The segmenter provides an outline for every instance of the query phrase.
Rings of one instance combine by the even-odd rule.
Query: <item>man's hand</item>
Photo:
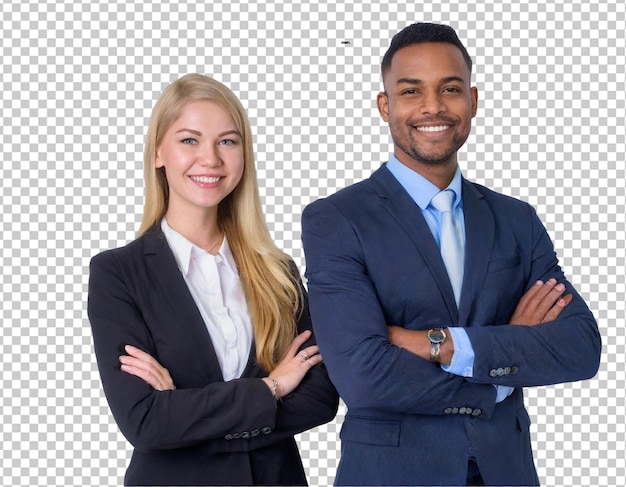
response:
[[[545,282],[537,281],[521,298],[510,320],[510,324],[519,325],[531,326],[552,321],[556,319],[564,308],[572,301],[572,294],[561,296],[565,290],[565,285],[557,283],[556,279],[552,278]]]
[[[531,326],[555,320],[561,312],[572,300],[573,295],[562,296],[566,286],[557,283],[556,279],[552,278],[545,282],[538,281],[521,297],[509,324]],[[390,343],[405,349],[426,360],[430,360],[430,344],[427,337],[427,330],[410,330],[396,326],[387,326]],[[440,354],[440,364],[450,365],[454,351],[454,345],[449,335],[448,338],[441,347]]]

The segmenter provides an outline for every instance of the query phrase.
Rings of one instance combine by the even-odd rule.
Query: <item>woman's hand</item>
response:
[[[311,337],[311,331],[307,330],[300,334],[294,339],[290,348],[284,357],[274,370],[264,380],[277,399],[285,396],[291,393],[299,384],[309,370],[314,366],[322,362],[322,357],[319,353],[319,349],[317,345],[309,346],[298,352],[299,348]],[[276,390],[274,386],[275,383],[272,381],[276,381]]]
[[[121,370],[142,379],[156,390],[160,391],[176,389],[168,370],[165,368],[149,354],[131,345],[126,345],[125,350],[128,355],[120,356]]]

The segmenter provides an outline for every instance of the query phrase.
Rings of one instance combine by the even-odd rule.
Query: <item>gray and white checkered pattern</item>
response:
[[[536,207],[553,238],[564,268],[597,316],[604,340],[603,364],[597,378],[581,383],[532,389],[527,392],[537,466],[545,486],[626,486],[625,366],[626,176],[626,6],[620,0],[499,2],[495,1],[358,2],[265,0],[199,2],[3,0],[1,10],[2,195],[1,386],[2,485],[120,485],[131,449],[114,423],[101,390],[85,308],[89,258],[101,250],[122,245],[134,237],[142,210],[142,145],[150,110],[162,87],[183,74],[196,71],[212,75],[232,88],[246,105],[253,125],[261,188],[269,225],[277,242],[304,268],[298,217],[306,203],[363,178],[386,159],[391,146],[386,126],[377,116],[374,99],[381,86],[378,65],[393,33],[418,19],[454,25],[475,60],[474,80],[480,91],[480,107],[472,136],[460,155],[465,175],[496,190],[527,200]],[[344,409],[333,423],[298,436],[311,485],[330,486],[339,457],[338,433]]]

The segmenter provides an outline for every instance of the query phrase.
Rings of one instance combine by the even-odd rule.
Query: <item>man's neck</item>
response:
[[[457,170],[457,160],[456,156],[443,163],[437,164],[425,163],[408,158],[403,152],[398,153],[394,152],[395,157],[403,164],[412,170],[416,172],[442,190],[449,186]]]

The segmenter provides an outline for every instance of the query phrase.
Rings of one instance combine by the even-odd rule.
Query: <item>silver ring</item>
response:
[[[301,351],[299,354],[299,355],[302,359],[303,362],[307,361],[310,357],[309,356],[305,351]]]

